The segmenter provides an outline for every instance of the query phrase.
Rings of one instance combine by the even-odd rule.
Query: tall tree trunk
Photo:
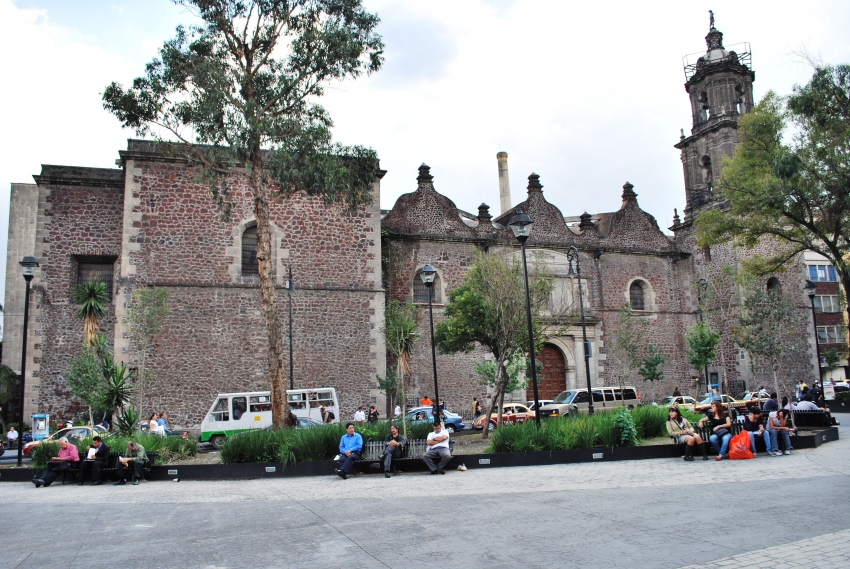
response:
[[[400,405],[402,412],[401,416],[403,435],[407,440],[407,429],[406,408],[404,384],[404,373],[403,368],[404,366],[397,363],[397,375],[399,378],[399,387],[400,393],[399,397],[400,401]]]
[[[482,439],[487,439],[489,436],[489,432],[490,420],[494,406],[491,402],[488,406],[486,419],[484,421],[482,427]],[[502,366],[500,363],[497,367],[495,382],[496,386],[496,392],[493,401],[498,401],[500,390],[501,392],[501,380]]]
[[[267,181],[264,173],[261,152],[258,144],[251,156],[251,166],[250,183],[254,201],[254,210],[258,233],[257,258],[263,311],[266,327],[268,343],[268,356],[267,360],[270,385],[273,428],[280,428],[284,427],[284,418],[289,416],[288,409],[285,413],[286,393],[284,371],[282,327],[276,301],[276,293],[273,279],[268,194],[266,190]]]
[[[137,403],[137,407],[139,416],[142,421],[145,415],[144,410],[145,373],[145,366],[146,362],[145,359],[146,349],[141,350],[141,355],[139,363],[139,395]],[[141,435],[141,424],[137,424],[137,429]]]

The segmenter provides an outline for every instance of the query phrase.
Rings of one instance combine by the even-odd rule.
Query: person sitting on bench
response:
[[[772,456],[771,440],[765,429],[761,416],[761,411],[756,407],[752,407],[748,416],[744,418],[743,425],[743,429],[748,432],[751,450],[754,458],[757,457],[756,446],[756,438],[761,437],[765,444],[767,456]]]
[[[438,421],[433,426],[433,432],[429,433],[425,444],[431,447],[423,454],[421,458],[428,468],[431,474],[445,474],[444,468],[452,458],[449,446],[449,434]]]
[[[79,485],[83,485],[86,472],[90,467],[92,471],[92,481],[91,485],[101,485],[101,468],[106,466],[111,452],[109,447],[103,443],[101,436],[95,436],[91,446],[86,448],[86,458],[80,463],[80,478]]]
[[[132,441],[128,441],[126,450],[119,456],[117,465],[118,481],[112,485],[122,485],[126,484],[126,473],[129,469],[133,471],[132,482],[133,485],[138,485],[142,475],[142,467],[147,460],[147,456],[144,447]]]
[[[683,417],[678,407],[673,406],[668,409],[668,420],[666,425],[669,435],[676,438],[679,443],[685,444],[685,461],[693,461],[693,445],[698,444],[702,451],[703,460],[708,460],[706,447],[699,434],[696,433],[694,428],[687,418]]]
[[[51,458],[47,465],[47,469],[37,478],[32,481],[37,488],[43,486],[48,487],[61,473],[70,469],[71,464],[79,461],[79,455],[78,450],[75,445],[70,444],[66,437],[61,437],[58,441],[60,449],[57,457]]]
[[[347,479],[348,474],[356,474],[355,462],[361,458],[361,453],[363,445],[363,440],[361,435],[355,432],[354,423],[348,422],[346,425],[347,432],[341,438],[339,446],[340,456],[340,467],[335,471],[341,478]]]
[[[404,436],[399,433],[398,426],[394,424],[390,426],[390,433],[385,438],[385,448],[381,456],[384,468],[384,474],[386,478],[390,477],[391,464],[393,459],[399,459],[402,457],[404,448],[407,442]]]

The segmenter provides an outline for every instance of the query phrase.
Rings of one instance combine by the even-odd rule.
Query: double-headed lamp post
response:
[[[583,294],[582,290],[580,260],[577,247],[571,246],[568,251],[569,272],[569,276],[576,276],[578,281],[581,320],[583,340],[583,346],[586,374],[588,398],[588,414],[594,414],[593,397],[590,368],[591,349],[590,344],[587,338],[585,315],[583,304]],[[575,262],[575,271],[573,268],[573,262]]]
[[[806,284],[804,289],[810,300],[815,338],[816,356],[816,378],[821,385],[820,390],[823,394],[823,383],[821,377],[820,359],[821,359],[818,335],[817,330],[816,314],[815,305],[815,300],[817,285],[810,280],[806,280]]]
[[[35,274],[35,270],[39,265],[34,257],[30,256],[25,256],[20,263],[22,269],[22,273],[25,280],[25,296],[23,320],[22,349],[22,356],[20,382],[20,406],[17,451],[17,466],[22,466],[23,450],[22,438],[24,419],[25,387],[25,379],[27,352],[28,311],[30,292],[30,284]]]
[[[435,402],[434,425],[441,423],[441,411],[438,389],[436,355],[434,336],[433,311],[433,294],[432,290],[436,274],[436,270],[428,263],[422,269],[420,273],[420,278],[428,290],[429,296],[429,314],[431,341],[434,384]]]
[[[540,409],[536,369],[535,348],[529,289],[525,244],[530,235],[533,226],[533,222],[528,215],[517,209],[509,224],[511,229],[521,246],[522,261],[525,287],[526,310],[529,341],[530,367],[533,390],[535,409],[535,419],[538,426],[540,425]]]

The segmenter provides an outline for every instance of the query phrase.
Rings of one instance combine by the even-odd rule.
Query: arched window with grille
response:
[[[645,300],[645,290],[641,282],[642,281],[634,281],[629,288],[629,299],[632,310],[645,310],[646,303]]]
[[[418,270],[413,280],[413,302],[426,304],[429,302],[428,289],[422,281],[421,278],[421,271]],[[436,274],[434,278],[433,286],[433,293],[432,302],[439,304],[441,303],[441,283],[439,274]]]
[[[243,276],[253,276],[259,274],[257,256],[258,235],[256,225],[245,229],[242,235],[241,245],[242,255],[242,264],[241,268]]]

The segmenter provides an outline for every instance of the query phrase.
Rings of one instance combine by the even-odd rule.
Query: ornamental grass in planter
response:
[[[504,425],[491,432],[491,441],[487,451],[491,453],[563,450],[621,446],[635,446],[644,438],[653,438],[666,435],[667,408],[663,407],[647,406],[629,410],[622,408],[616,411],[607,411],[597,412],[593,415],[579,414],[544,420],[538,429],[535,421],[514,425]],[[689,419],[699,419],[698,415],[687,413]]]

